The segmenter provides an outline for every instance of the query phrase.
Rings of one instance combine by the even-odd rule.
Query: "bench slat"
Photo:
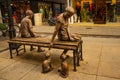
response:
[[[14,41],[8,41],[8,43],[20,44],[25,45],[30,45],[43,47],[49,47],[49,44],[41,44],[30,42],[26,42]],[[76,46],[64,45],[55,44],[54,43],[53,48],[63,49],[76,50],[77,47]]]
[[[15,41],[26,42],[30,42],[39,43],[42,44],[40,43],[46,44],[50,44],[50,39],[46,38],[15,38],[10,41]],[[65,45],[74,46],[78,46],[78,43],[80,42],[76,42],[62,41],[56,40],[55,39],[54,44],[59,45]],[[81,39],[81,41],[82,41],[82,40]]]

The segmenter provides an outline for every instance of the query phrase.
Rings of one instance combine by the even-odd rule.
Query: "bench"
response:
[[[48,38],[44,38],[39,37],[35,38],[14,38],[8,41],[9,45],[10,54],[10,58],[14,57],[12,55],[12,50],[16,49],[17,54],[18,56],[18,53],[19,51],[18,52],[19,46],[23,45],[24,47],[23,46],[24,51],[26,51],[25,46],[25,45],[29,45],[43,47],[49,48],[50,43],[50,39]],[[60,41],[56,39],[54,42],[53,47],[51,48],[61,49],[65,49],[74,51],[73,52],[73,60],[74,64],[73,62],[74,66],[74,71],[76,71],[76,66],[77,66],[81,65],[79,63],[80,60],[83,60],[82,53],[82,45],[83,41],[81,40],[77,42],[72,42],[64,41]]]

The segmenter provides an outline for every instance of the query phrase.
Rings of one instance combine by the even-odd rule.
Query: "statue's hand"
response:
[[[51,49],[53,46],[53,42],[51,42],[49,48],[50,51],[50,47]]]
[[[74,41],[74,38],[70,37],[70,41]]]

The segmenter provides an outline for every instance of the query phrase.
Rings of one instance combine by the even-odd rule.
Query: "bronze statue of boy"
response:
[[[36,37],[35,33],[33,32],[33,28],[32,21],[31,20],[33,16],[33,12],[31,10],[27,10],[26,13],[26,17],[22,19],[20,26],[20,29],[21,37],[24,38]],[[42,50],[39,46],[38,48],[38,52],[43,52],[45,50]],[[33,50],[34,49],[32,45],[30,49],[31,50]]]
[[[57,20],[53,35],[51,40],[50,47],[50,49],[53,45],[53,42],[57,34],[58,40],[63,41],[78,41],[82,38],[80,36],[73,34],[71,34],[69,29],[68,22],[68,18],[70,18],[75,12],[73,8],[71,7],[67,7],[65,12],[61,13],[57,18]],[[66,56],[66,54],[68,50],[65,49],[61,55],[61,57],[64,53]],[[67,72],[69,71],[66,72],[67,74],[66,75],[68,75],[68,73]],[[64,76],[64,75],[66,74],[62,75]]]

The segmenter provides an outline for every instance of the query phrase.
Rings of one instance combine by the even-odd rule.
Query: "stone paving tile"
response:
[[[83,46],[83,58],[91,59],[92,57],[92,60],[99,60],[99,58],[102,46],[103,45],[99,44],[94,45],[93,43],[89,43]]]
[[[0,57],[3,58],[10,59],[10,54],[9,50],[7,50],[5,51],[1,53],[0,52]],[[16,51],[13,51],[13,57],[17,55],[14,53]]]
[[[100,75],[112,77],[120,78],[120,63],[119,65],[120,61],[120,56],[119,51],[120,47],[113,47],[115,48],[111,47],[104,47],[102,52],[100,66],[99,67],[99,71],[98,75]]]
[[[31,68],[32,70],[35,66],[35,65],[21,62],[17,62],[15,63],[0,71],[0,78],[8,80],[18,80],[30,71],[31,71]]]
[[[81,61],[80,64],[81,65],[77,67],[77,72],[80,72],[88,74],[94,74],[94,76],[97,72],[98,65],[98,61],[96,61],[84,59],[86,61]],[[73,68],[72,67],[72,69],[73,69]]]
[[[104,46],[108,47],[106,46],[110,47],[109,46],[113,47],[116,46],[120,46],[119,43],[120,43],[120,39],[118,38],[109,38],[105,39],[107,38],[102,38],[102,42],[103,46]]]
[[[119,54],[120,53],[120,50],[119,49],[120,49],[120,45],[118,44],[118,45],[113,45],[114,47],[111,46],[104,46],[102,50],[102,55],[101,55],[101,62],[120,62],[120,54]],[[116,46],[116,47],[115,46]]]
[[[120,79],[120,67],[119,62],[101,62],[99,66],[98,75],[105,76],[109,77],[118,78]]]
[[[54,69],[50,72],[46,73],[42,73],[41,66],[42,65],[38,66],[39,67],[35,68],[32,70],[26,75],[25,74],[25,78],[24,76],[21,80],[57,80],[58,76],[59,77],[58,73],[56,69]]]
[[[0,57],[0,62],[2,62],[7,59],[3,58]]]
[[[5,80],[7,79],[3,79],[1,78],[0,80]]]
[[[97,76],[97,80],[120,80],[120,79],[113,78],[107,77]]]
[[[120,51],[119,48],[120,50],[120,45],[118,44],[120,41],[119,39],[113,39],[115,40],[111,39],[108,39],[103,41],[103,46],[102,50],[101,59],[98,72],[98,75],[106,76],[110,77],[119,78],[120,80],[120,66],[119,68],[120,64],[119,65],[120,62],[120,53],[119,55]]]
[[[7,44],[8,37],[0,37],[0,51],[4,50],[4,49],[8,48],[8,42]]]
[[[65,79],[59,76],[60,77],[56,80],[96,80],[96,76],[95,75],[91,75],[82,73],[75,72],[71,72],[67,78],[65,78]]]
[[[15,64],[15,60],[10,59],[0,58],[0,71],[13,64],[14,62]]]

